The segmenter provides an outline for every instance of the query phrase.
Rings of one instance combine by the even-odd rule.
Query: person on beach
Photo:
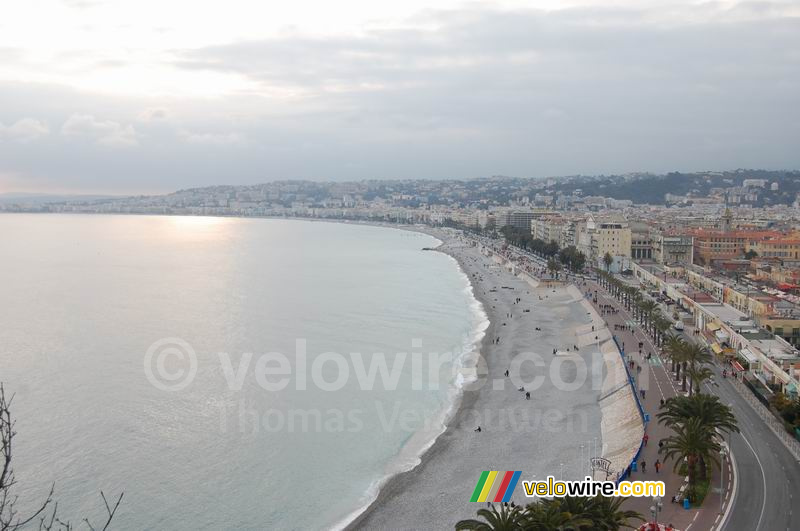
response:
[[[530,400],[530,392],[526,392],[525,394],[526,398],[526,400]]]
[[[481,432],[482,431],[480,426],[479,426],[473,431],[477,432]]]

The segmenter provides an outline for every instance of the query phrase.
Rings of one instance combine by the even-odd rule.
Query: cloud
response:
[[[156,122],[166,120],[168,119],[169,114],[167,110],[163,108],[147,108],[140,112],[137,117],[139,121],[146,122]]]
[[[104,3],[103,0],[62,0],[63,3],[68,7],[79,9],[85,9],[95,7]]]
[[[211,146],[227,146],[244,143],[245,139],[243,135],[239,133],[194,133],[186,131],[181,131],[179,136],[184,139],[187,143],[192,144]]]
[[[63,124],[61,130],[62,136],[88,138],[101,145],[116,147],[126,147],[138,145],[138,136],[132,125],[125,125],[109,120],[98,120],[92,115],[76,113],[70,116]]]
[[[50,131],[47,123],[31,118],[23,118],[7,126],[0,122],[0,139],[6,138],[16,140],[22,142],[27,142],[39,139],[48,135]]]
[[[300,116],[336,116],[349,124],[391,131],[480,131],[483,136],[525,134],[532,140],[548,133],[538,124],[542,116],[552,117],[552,109],[572,118],[550,133],[564,134],[573,142],[597,135],[601,145],[613,131],[624,145],[625,129],[640,143],[642,133],[659,142],[685,128],[687,134],[710,134],[742,128],[742,140],[774,117],[783,115],[780,123],[792,123],[783,114],[790,108],[796,118],[800,91],[800,55],[797,51],[800,18],[788,15],[791,5],[778,3],[757,10],[749,3],[706,3],[696,11],[662,7],[588,7],[554,10],[476,8],[421,13],[409,27],[369,29],[358,35],[315,36],[295,34],[180,51],[175,64],[180,68],[242,75],[260,85],[264,97],[272,101],[271,93],[287,93],[293,96],[286,108]]]
[[[445,11],[428,10],[396,25],[364,26],[358,33],[306,34],[288,31],[264,38],[133,56],[110,49],[99,58],[143,61],[144,70],[85,70],[103,83],[111,75],[125,83],[139,75],[174,83],[175,91],[164,94],[91,92],[55,85],[0,81],[0,101],[16,115],[0,115],[0,122],[29,115],[50,124],[63,124],[60,134],[35,144],[36,151],[0,141],[0,171],[49,176],[83,189],[166,190],[206,184],[262,182],[276,179],[449,178],[499,174],[529,176],[748,167],[800,168],[800,47],[798,2],[676,2],[631,2],[553,10],[503,9],[482,4]],[[197,85],[215,85],[214,97],[189,97],[183,89],[187,78]],[[57,58],[94,66],[93,60]],[[139,146],[135,149],[108,149],[107,145]]]

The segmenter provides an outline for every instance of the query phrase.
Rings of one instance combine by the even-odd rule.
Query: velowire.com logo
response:
[[[471,497],[470,502],[509,502],[521,475],[521,471],[483,471],[480,477]]]

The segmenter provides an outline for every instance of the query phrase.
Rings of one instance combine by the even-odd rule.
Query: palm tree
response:
[[[621,507],[626,498],[618,497],[608,497],[599,496],[587,499],[591,501],[590,517],[594,525],[589,529],[608,531],[613,531],[627,527],[631,527],[629,522],[638,520],[643,522],[644,518],[637,512],[632,510],[623,510]]]
[[[639,291],[634,287],[628,286],[623,288],[624,300],[625,307],[629,310],[631,309],[631,306],[634,300],[635,295]]]
[[[699,471],[700,477],[704,478],[706,473],[705,463],[711,462],[719,466],[718,454],[721,448],[714,431],[709,427],[704,425],[701,419],[693,417],[673,427],[675,434],[663,439],[664,445],[658,451],[664,454],[665,459],[676,458],[673,470],[677,471],[685,459],[687,465],[687,469],[690,486],[694,486],[698,477],[698,464],[704,464]]]
[[[657,303],[655,301],[648,299],[644,300],[638,305],[640,310],[643,323],[645,330],[648,330],[650,318],[653,313],[658,307]]]
[[[574,514],[568,511],[566,507],[563,507],[565,498],[555,498],[550,500],[542,499],[537,503],[529,504],[526,508],[526,514],[528,519],[525,526],[525,531],[568,531],[579,530],[582,526],[591,525],[591,520],[584,518],[579,514]]]
[[[608,272],[610,271],[610,267],[613,263],[614,260],[612,256],[609,252],[606,252],[604,256],[603,257],[603,261],[606,267],[606,271]]]
[[[664,351],[666,355],[670,360],[672,364],[671,370],[675,375],[677,381],[680,377],[680,368],[683,361],[683,351],[686,345],[686,341],[680,336],[674,334],[670,334],[665,341],[665,347]]]
[[[695,343],[686,343],[683,354],[684,358],[683,363],[683,372],[682,389],[685,393],[686,389],[687,371],[687,365],[694,372],[699,366],[711,363],[712,357],[707,349]]]
[[[688,419],[695,418],[700,420],[701,424],[713,430],[719,430],[726,433],[739,432],[737,421],[729,406],[723,404],[717,396],[706,394],[698,394],[691,397],[676,396],[667,400],[661,410],[657,415],[659,423],[672,427],[685,423]]]
[[[614,531],[631,526],[630,522],[640,521],[644,520],[638,512],[621,508],[625,498],[610,498],[599,496],[593,498],[567,496],[553,499],[540,499],[524,508],[502,503],[499,510],[494,506],[478,510],[478,514],[483,520],[472,519],[459,521],[456,525],[456,530],[483,531],[589,531],[597,530],[606,531]]]
[[[456,523],[455,530],[483,531],[518,531],[524,529],[528,518],[526,510],[519,506],[506,504],[499,504],[500,509],[499,512],[493,503],[490,508],[482,508],[477,511],[477,515],[486,521],[472,519],[462,520]]]
[[[547,262],[547,269],[551,272],[551,276],[555,276],[556,279],[558,275],[557,272],[558,272],[560,268],[560,264],[558,262],[555,258],[550,258]]]
[[[654,324],[656,331],[656,346],[663,346],[666,334],[670,329],[672,325],[672,321],[662,315],[659,315]]]
[[[705,366],[698,366],[690,365],[688,369],[688,374],[691,382],[689,390],[689,395],[697,394],[701,394],[701,383],[710,379],[713,375],[711,369]]]

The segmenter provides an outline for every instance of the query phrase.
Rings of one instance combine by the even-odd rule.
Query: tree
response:
[[[695,418],[700,420],[701,424],[713,430],[719,430],[726,433],[739,432],[737,421],[729,406],[723,404],[717,396],[706,394],[696,394],[691,397],[681,396],[676,396],[668,399],[657,415],[658,422],[669,427],[674,427],[685,423],[688,419]]]
[[[550,258],[547,262],[547,268],[550,272],[552,276],[558,277],[558,272],[560,268],[558,261],[553,258]]]
[[[667,332],[671,329],[672,325],[672,321],[660,314],[654,323],[654,327],[656,331],[656,346],[660,346],[664,344],[664,340]]]
[[[579,272],[585,267],[585,255],[581,252],[573,245],[571,245],[560,250],[558,254],[558,258],[561,263],[566,264],[569,269],[574,272]]]
[[[603,257],[603,261],[606,267],[606,271],[608,272],[610,271],[610,267],[613,263],[613,259],[612,255],[608,252],[607,251]]]
[[[462,520],[456,523],[455,530],[483,531],[512,531],[525,529],[528,518],[526,511],[520,506],[505,504],[500,504],[499,509],[493,503],[490,508],[478,509],[477,514],[483,521],[475,519]]]
[[[680,376],[680,368],[684,360],[684,356],[683,352],[686,346],[686,342],[680,335],[670,334],[665,341],[665,347],[664,352],[672,364],[671,370],[675,375],[676,381]]]
[[[0,470],[0,531],[20,531],[30,524],[36,525],[40,531],[72,531],[74,526],[68,521],[61,520],[57,513],[57,503],[53,500],[54,484],[38,508],[24,515],[20,514],[16,507],[18,499],[15,493],[16,479],[12,465],[13,451],[13,442],[16,435],[14,428],[15,422],[11,414],[11,405],[14,397],[6,398],[4,386],[0,382],[0,460],[2,460],[2,470]],[[101,496],[104,502],[107,513],[106,521],[98,529],[107,530],[122,500],[123,495],[121,493],[112,507],[101,490]],[[97,529],[85,518],[84,521],[91,531]]]
[[[690,381],[689,393],[691,397],[694,394],[701,394],[701,386],[703,382],[712,379],[713,374],[710,368],[703,366],[690,365],[687,370]]]
[[[675,458],[674,470],[677,471],[685,459],[687,466],[687,472],[690,486],[694,486],[698,478],[698,472],[704,479],[706,471],[704,466],[698,471],[698,464],[704,464],[709,462],[719,465],[718,455],[721,448],[715,433],[710,427],[703,425],[702,420],[694,416],[673,427],[674,434],[664,439],[664,443],[658,452],[664,454],[665,460]]]
[[[591,497],[566,496],[552,499],[539,499],[523,508],[510,504],[502,504],[499,510],[493,505],[489,508],[482,508],[476,512],[484,520],[461,520],[454,526],[458,530],[490,531],[494,530],[535,531],[592,531],[596,530],[613,531],[628,527],[633,523],[644,520],[638,512],[620,508],[626,499],[621,497],[610,498],[601,496]]]
[[[682,390],[686,392],[687,365],[691,371],[697,371],[699,366],[711,363],[712,357],[710,353],[706,348],[694,343],[687,343],[683,353],[684,359]],[[700,374],[698,371],[696,374]]]
[[[642,319],[645,331],[648,331],[651,319],[651,318],[658,307],[658,305],[655,301],[648,299],[641,301],[638,305]]]

